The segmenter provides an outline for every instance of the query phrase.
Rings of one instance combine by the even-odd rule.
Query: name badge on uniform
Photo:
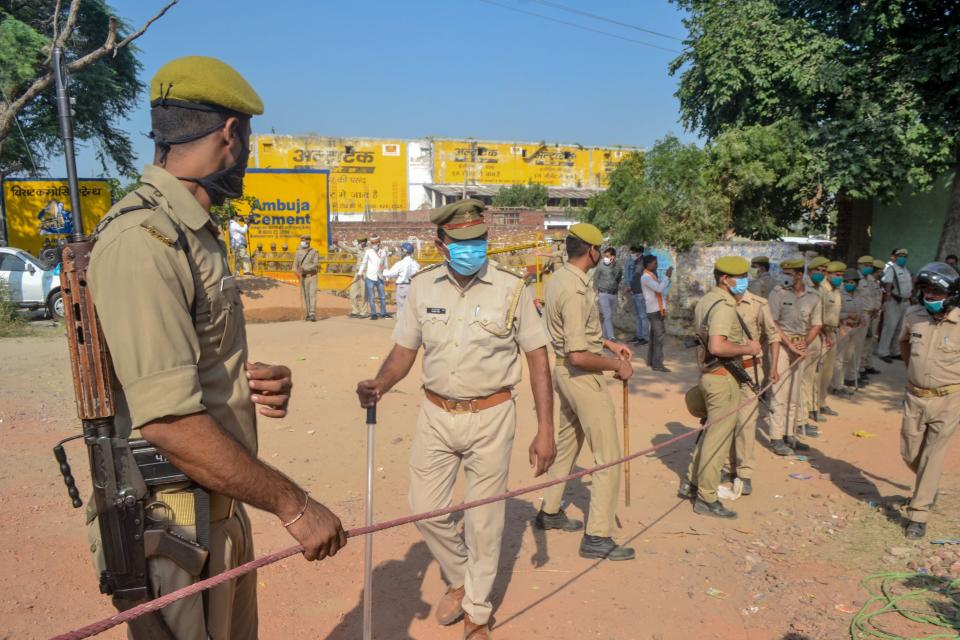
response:
[[[444,308],[432,307],[428,307],[425,311],[429,314],[441,314],[439,315],[446,314],[447,310]]]

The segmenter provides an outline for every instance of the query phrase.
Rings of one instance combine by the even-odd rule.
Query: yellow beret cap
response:
[[[795,258],[781,261],[779,265],[781,269],[803,269],[804,265],[804,260],[801,258]]]
[[[832,261],[827,264],[826,268],[827,272],[833,273],[846,271],[847,266],[844,262],[836,261]]]
[[[569,233],[590,245],[600,247],[603,243],[603,236],[601,231],[594,225],[587,223],[576,223],[569,228]]]
[[[870,264],[872,265],[875,261],[875,260],[872,256],[868,255],[864,256],[863,256],[858,259],[858,264]]]
[[[744,258],[740,256],[725,256],[715,261],[714,270],[724,274],[736,276],[747,274],[750,268],[750,263]]]
[[[900,249],[895,250],[894,255],[898,256],[902,255],[904,256],[908,256],[909,254],[908,250],[905,248],[900,248]]]
[[[812,259],[807,265],[809,269],[815,269],[829,264],[831,260],[821,256],[819,256]]]
[[[751,259],[751,264],[769,265],[771,259],[767,256],[757,256]]]
[[[886,265],[885,264],[882,260],[874,260],[873,265],[876,269],[884,269]]]
[[[263,114],[263,104],[261,98],[246,80],[231,66],[215,58],[203,56],[187,56],[170,61],[157,71],[150,83],[150,96],[151,106],[165,105],[182,106],[200,105],[223,109],[249,116]]]
[[[447,236],[455,240],[467,240],[479,238],[488,232],[484,219],[483,212],[487,207],[482,201],[474,199],[465,199],[456,201],[443,207],[432,210],[429,217],[430,221],[443,229]]]

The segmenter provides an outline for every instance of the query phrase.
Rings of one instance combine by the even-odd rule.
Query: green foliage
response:
[[[143,87],[137,77],[142,67],[136,58],[136,48],[128,45],[72,76],[70,90],[75,103],[74,133],[77,140],[95,142],[99,150],[98,155],[107,173],[107,161],[111,162],[125,175],[135,174],[133,149],[129,136],[116,126],[136,106]],[[48,72],[46,60],[51,42],[53,3],[43,0],[0,0],[0,86],[11,101],[36,79]],[[19,113],[18,120],[24,135],[15,127],[4,141],[0,155],[0,173],[32,171],[24,137],[41,172],[51,157],[62,153],[54,91],[50,89],[40,94]],[[66,59],[72,61],[102,45],[108,34],[109,17],[114,13],[104,0],[84,0],[79,13],[76,28],[66,47]],[[59,23],[65,23],[69,3],[63,1]],[[128,30],[122,20],[118,26],[118,40]]]
[[[137,180],[130,181],[126,185],[122,185],[120,180],[116,178],[108,178],[107,181],[109,186],[111,198],[111,204],[115,204],[127,195],[139,187],[142,184]]]
[[[534,184],[522,185],[518,184],[501,188],[494,198],[492,203],[494,207],[509,207],[540,208],[545,207],[548,201],[548,192],[545,186],[538,184]]]
[[[6,283],[0,280],[0,337],[10,337],[23,335],[28,332],[28,327],[26,322],[18,312],[17,307],[13,302]]]

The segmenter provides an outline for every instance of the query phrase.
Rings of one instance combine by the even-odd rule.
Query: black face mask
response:
[[[231,166],[199,178],[178,177],[182,180],[196,183],[205,189],[213,205],[218,206],[223,205],[226,199],[237,199],[243,195],[243,183],[249,150],[247,140],[243,137],[242,142],[241,153],[237,161]]]

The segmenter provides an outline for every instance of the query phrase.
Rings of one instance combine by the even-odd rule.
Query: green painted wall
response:
[[[906,189],[895,202],[887,204],[874,201],[871,249],[871,256],[884,261],[888,260],[890,252],[896,248],[906,247],[910,253],[908,266],[914,274],[924,265],[934,260],[944,221],[947,204],[951,176],[942,178],[930,191],[916,193]]]

